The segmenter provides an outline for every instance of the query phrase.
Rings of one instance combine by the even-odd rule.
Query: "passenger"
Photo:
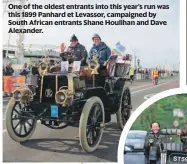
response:
[[[88,63],[92,60],[93,56],[97,56],[98,57],[98,61],[100,65],[100,67],[98,71],[98,77],[96,82],[97,84],[95,85],[104,87],[105,83],[105,78],[106,76],[104,72],[106,72],[106,69],[107,61],[111,55],[111,51],[109,47],[103,42],[102,43],[101,38],[98,34],[94,34],[92,38],[93,44],[93,45],[90,51],[87,59],[87,63]]]
[[[99,63],[101,67],[104,66],[106,66],[107,63],[106,62],[109,58],[111,55],[111,51],[109,47],[103,42],[101,40],[100,36],[98,34],[94,34],[92,38],[93,43],[94,43],[90,51],[87,59],[87,63],[89,63],[92,59],[93,56],[98,56],[99,60]]]
[[[86,64],[87,54],[88,56],[86,49],[83,45],[79,43],[77,37],[74,35],[73,35],[70,40],[71,43],[66,52],[65,53],[65,48],[66,48],[63,42],[60,47],[61,49],[61,51],[60,56],[61,56],[63,61],[66,61],[67,60],[66,55],[67,54],[69,53],[73,55],[72,56],[76,57],[76,61],[81,61],[81,66],[85,66]],[[74,61],[70,61],[71,64]]]

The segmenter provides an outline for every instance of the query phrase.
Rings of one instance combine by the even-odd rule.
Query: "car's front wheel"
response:
[[[32,110],[28,108],[28,106],[27,105],[20,102],[16,102],[13,98],[11,98],[8,104],[6,114],[6,125],[7,131],[9,135],[14,141],[19,142],[23,142],[28,140],[32,135],[35,130],[37,122],[37,120],[32,117]]]
[[[104,107],[102,101],[97,97],[92,97],[88,99],[83,108],[83,110],[80,119],[79,131],[79,135],[80,143],[84,151],[88,152],[92,152],[95,151],[100,143],[103,134],[104,128],[104,124],[105,118]]]

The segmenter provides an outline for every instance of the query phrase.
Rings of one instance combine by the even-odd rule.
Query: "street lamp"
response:
[[[137,60],[138,66],[139,68],[140,65],[140,59]]]

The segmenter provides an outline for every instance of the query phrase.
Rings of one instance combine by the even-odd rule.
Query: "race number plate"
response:
[[[59,118],[58,117],[58,106],[54,105],[51,105],[51,117]]]
[[[186,152],[172,151],[167,151],[167,163],[165,164],[187,164],[187,153]]]

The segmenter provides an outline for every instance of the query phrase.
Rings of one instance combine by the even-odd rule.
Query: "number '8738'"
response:
[[[37,15],[37,13],[35,12],[22,12],[22,17],[36,17]]]

